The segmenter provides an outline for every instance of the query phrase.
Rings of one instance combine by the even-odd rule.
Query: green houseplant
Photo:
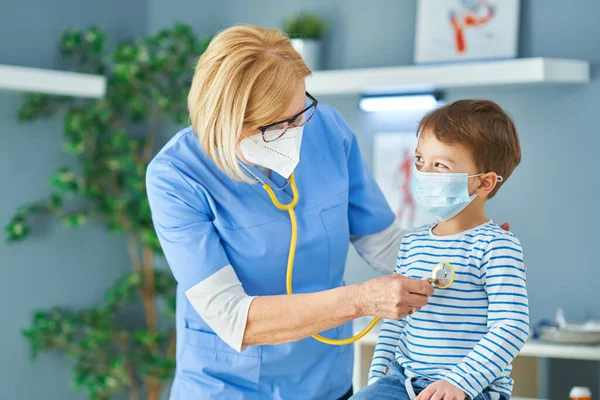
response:
[[[145,169],[153,154],[154,141],[161,122],[168,120],[181,124],[187,124],[187,92],[197,58],[206,48],[210,39],[197,39],[189,26],[178,24],[172,28],[136,41],[120,43],[108,52],[105,35],[98,27],[65,32],[60,41],[60,52],[81,72],[104,74],[107,79],[107,95],[101,99],[89,100],[33,94],[26,97],[19,111],[19,120],[26,121],[57,115],[64,118],[64,150],[78,160],[78,169],[59,169],[49,183],[52,189],[49,199],[20,207],[6,227],[7,241],[12,243],[24,240],[42,217],[59,218],[67,227],[80,227],[90,220],[98,221],[128,242],[132,270],[107,290],[104,302],[91,310],[71,310],[58,307],[34,312],[31,326],[22,332],[30,344],[33,357],[44,351],[59,350],[74,360],[74,389],[85,389],[91,399],[108,399],[118,394],[128,393],[130,399],[158,399],[165,385],[173,376],[175,342],[174,321],[176,284],[170,273],[155,269],[154,260],[163,255],[152,225],[150,210],[145,191]],[[119,311],[125,306],[130,309],[137,307],[145,316],[144,324],[136,326],[119,318]]]
[[[294,47],[302,56],[307,66],[312,70],[319,70],[321,67],[321,49],[322,39],[327,29],[327,24],[321,17],[314,13],[307,11],[302,11],[292,16],[284,19],[282,29],[290,38]]]
[[[283,30],[291,39],[321,40],[326,30],[326,24],[322,18],[316,14],[308,11],[301,11],[295,15],[285,19],[283,23]]]

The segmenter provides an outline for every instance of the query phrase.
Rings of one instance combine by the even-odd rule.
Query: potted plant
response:
[[[170,272],[159,268],[156,261],[161,259],[162,251],[153,227],[145,187],[145,173],[161,123],[170,120],[183,126],[188,123],[187,92],[198,56],[204,52],[210,39],[197,39],[189,26],[177,24],[173,29],[163,30],[154,35],[132,42],[121,43],[107,51],[105,35],[97,26],[87,30],[71,30],[65,33],[60,42],[61,54],[70,59],[79,71],[106,75],[107,90],[105,98],[89,100],[35,94],[26,96],[19,112],[19,119],[25,122],[57,114],[64,118],[64,150],[77,161],[78,167],[59,169],[50,181],[51,189],[48,199],[22,206],[5,227],[8,242],[20,242],[26,238],[42,217],[58,218],[67,227],[80,227],[92,219],[106,226],[108,232],[119,234],[128,244],[132,270],[107,290],[104,301],[91,309],[75,310],[58,307],[33,312],[31,326],[22,333],[29,342],[33,358],[41,352],[55,350],[62,351],[73,360],[73,388],[85,390],[91,399],[105,400],[128,392],[130,399],[158,400],[173,375],[175,358],[175,325],[174,321],[176,284]],[[121,310],[137,310],[145,316],[143,324],[123,319]]]
[[[321,69],[321,53],[322,39],[327,27],[325,21],[316,14],[308,11],[302,11],[295,15],[284,20],[283,26],[283,30],[290,38],[293,46],[301,55],[308,68],[314,71]]]

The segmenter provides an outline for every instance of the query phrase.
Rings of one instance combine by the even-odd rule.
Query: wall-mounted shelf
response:
[[[5,65],[0,65],[0,90],[6,90],[32,92],[36,92],[55,95],[61,95],[77,97],[99,98],[104,96],[106,89],[106,80],[104,76],[52,70],[24,67]]]
[[[331,95],[359,93],[363,94],[378,93],[429,91],[437,89],[495,86],[504,85],[584,83],[590,82],[590,67],[588,62],[579,60],[544,58],[522,58],[522,59],[438,65],[421,65],[341,70],[317,71],[307,80],[307,90],[314,95]]]

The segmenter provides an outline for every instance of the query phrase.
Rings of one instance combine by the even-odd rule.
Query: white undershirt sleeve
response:
[[[389,227],[380,232],[369,235],[357,237],[351,237],[351,242],[360,256],[374,269],[385,274],[390,274],[394,272],[401,243],[403,238],[407,231],[402,229],[398,221],[394,221]]]
[[[227,265],[204,280],[184,292],[194,309],[222,340],[238,352],[243,352],[242,346],[250,305],[255,297],[247,295],[232,266]]]

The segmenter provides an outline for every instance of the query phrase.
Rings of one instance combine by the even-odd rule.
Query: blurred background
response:
[[[396,137],[414,132],[421,110],[404,110],[393,95],[435,94],[443,103],[462,98],[486,98],[496,101],[514,117],[522,143],[523,161],[489,206],[489,215],[498,223],[509,221],[525,250],[532,328],[544,320],[554,321],[557,310],[561,308],[568,323],[581,324],[600,319],[600,296],[596,287],[600,184],[596,162],[600,139],[597,119],[600,106],[600,85],[595,78],[600,64],[600,1],[518,0],[491,1],[494,13],[477,2],[459,1],[455,14],[444,11],[441,17],[449,19],[447,31],[435,31],[437,12],[433,0],[306,0],[302,2],[286,0],[141,0],[92,2],[77,0],[0,0],[0,223],[6,227],[7,242],[0,244],[0,305],[3,312],[0,333],[0,381],[3,399],[42,399],[125,398],[134,381],[145,391],[164,394],[172,368],[171,345],[173,284],[151,229],[143,185],[143,170],[152,149],[156,149],[185,124],[185,91],[195,62],[214,33],[232,25],[246,23],[260,26],[294,29],[310,40],[298,45],[315,68],[307,89],[321,101],[337,108],[357,134],[363,154],[383,185],[389,177],[377,156],[383,134]],[[535,381],[523,387],[523,396],[551,399],[566,398],[571,386],[587,386],[600,397],[600,348],[578,343],[533,351],[527,366]],[[348,259],[346,283],[361,282],[376,275],[352,250]],[[362,98],[384,94],[391,101],[373,109],[358,106]],[[94,74],[78,82],[75,75],[54,78],[43,70],[76,71]],[[107,140],[99,149],[90,150],[87,134]],[[127,320],[127,328],[117,329],[110,324],[114,317]],[[515,60],[540,57],[545,59],[519,65]],[[363,75],[342,75],[356,69],[368,69]],[[378,81],[378,76],[391,76],[389,85]],[[453,17],[465,31],[451,27]],[[552,59],[565,59],[574,63],[553,63]],[[70,84],[76,92],[60,92]],[[571,336],[557,341],[578,342]],[[394,188],[383,189],[393,198]],[[324,21],[324,30],[313,18]],[[33,364],[31,354],[40,352]]]

